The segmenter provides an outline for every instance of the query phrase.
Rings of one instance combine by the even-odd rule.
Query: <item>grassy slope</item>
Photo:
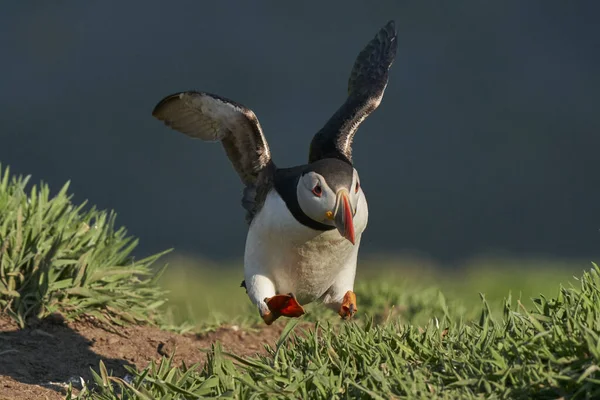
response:
[[[113,324],[153,322],[156,316],[155,310],[164,303],[164,292],[155,284],[160,274],[154,274],[150,266],[161,254],[154,255],[142,260],[135,260],[130,255],[137,243],[136,239],[126,236],[125,228],[115,228],[115,214],[90,208],[85,210],[84,205],[73,205],[67,192],[68,183],[52,197],[46,184],[27,188],[29,177],[11,177],[8,170],[0,168],[0,311],[7,313],[23,327],[32,319],[43,318],[54,312],[61,312],[68,320],[85,314]]]

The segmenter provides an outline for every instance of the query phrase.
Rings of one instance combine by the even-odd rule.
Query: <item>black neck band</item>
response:
[[[306,226],[315,230],[322,231],[327,231],[335,229],[335,227],[321,223],[312,219],[305,214],[298,203],[297,194],[297,185],[300,177],[300,173],[294,178],[289,176],[285,177],[279,177],[282,179],[275,179],[275,189],[284,201],[288,209],[297,221]]]

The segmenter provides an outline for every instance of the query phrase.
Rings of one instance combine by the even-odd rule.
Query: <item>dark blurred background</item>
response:
[[[483,252],[505,252],[518,255],[542,254],[557,257],[592,257],[600,252],[600,116],[597,111],[600,98],[600,3],[545,1],[425,1],[247,2],[215,1],[61,2],[24,1],[4,3],[0,17],[0,162],[19,174],[31,174],[35,182],[43,180],[56,189],[69,179],[76,203],[86,199],[102,208],[118,210],[118,222],[141,239],[139,254],[170,248],[214,259],[238,259],[243,253],[246,228],[240,202],[241,186],[220,145],[192,141],[151,118],[151,109],[164,95],[193,88],[218,93],[251,107],[260,119],[278,166],[288,166],[305,162],[311,137],[345,99],[348,74],[357,54],[387,20],[395,19],[399,35],[398,54],[381,107],[362,124],[354,144],[355,163],[370,205],[370,221],[361,246],[361,254],[392,254],[414,251],[448,263]]]

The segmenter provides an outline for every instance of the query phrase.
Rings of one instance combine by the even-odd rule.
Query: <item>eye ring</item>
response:
[[[319,183],[312,189],[312,193],[317,197],[321,197],[322,195],[322,189]]]
[[[358,192],[360,188],[360,184],[357,180],[355,187],[355,193],[359,193]]]

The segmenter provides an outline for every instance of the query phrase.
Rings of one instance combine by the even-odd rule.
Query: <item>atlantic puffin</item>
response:
[[[360,183],[359,175],[352,162],[352,142],[359,125],[379,106],[388,82],[388,73],[396,55],[397,37],[394,21],[389,21],[363,49],[357,56],[349,77],[347,99],[311,140],[307,164],[284,168],[275,165],[261,126],[254,112],[243,105],[219,95],[198,91],[185,91],[166,96],[153,109],[152,115],[171,128],[188,136],[206,141],[220,141],[228,157],[244,186],[242,201],[249,227],[245,245],[243,286],[266,324],[270,326],[278,317],[299,317],[306,312],[302,306],[318,300],[345,319],[351,318],[358,310],[354,288],[358,252],[362,235],[368,223],[368,205]]]

